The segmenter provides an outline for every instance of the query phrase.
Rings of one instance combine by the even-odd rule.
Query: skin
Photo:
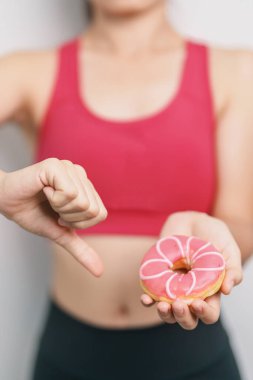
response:
[[[185,329],[196,328],[199,319],[208,324],[216,322],[220,313],[220,293],[227,294],[242,280],[242,262],[246,261],[253,249],[253,203],[252,199],[253,187],[252,163],[253,117],[251,101],[253,93],[253,57],[251,53],[242,51],[226,51],[210,48],[210,78],[216,122],[217,170],[218,186],[212,216],[192,211],[169,215],[159,236],[100,235],[81,237],[75,234],[74,228],[85,228],[103,221],[107,215],[105,205],[86,174],[85,169],[69,161],[52,158],[11,173],[0,172],[0,212],[32,233],[44,236],[51,240],[54,257],[54,270],[51,289],[52,298],[65,310],[82,320],[102,326],[125,327],[159,324],[162,319],[168,323],[178,323]],[[93,0],[93,21],[81,37],[81,49],[79,59],[80,81],[80,91],[88,107],[95,113],[104,118],[124,120],[145,117],[157,112],[172,99],[178,88],[183,65],[185,40],[172,29],[165,17],[165,2],[161,0]],[[138,276],[139,264],[144,254],[160,235],[165,236],[172,233],[194,235],[210,241],[222,251],[226,260],[226,275],[219,293],[204,300],[196,300],[189,306],[178,300],[171,305],[164,302],[154,303],[149,296],[141,294]],[[32,52],[19,52],[2,58],[0,62],[0,123],[16,120],[34,151],[39,129],[52,92],[57,68],[56,50]]]

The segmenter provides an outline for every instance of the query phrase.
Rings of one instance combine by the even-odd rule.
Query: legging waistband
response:
[[[48,313],[44,329],[41,335],[39,353],[60,368],[70,371],[74,371],[73,376],[90,379],[109,379],[107,380],[136,378],[145,379],[170,379],[199,371],[215,362],[229,346],[228,337],[220,321],[208,326],[200,322],[195,330],[188,331],[183,329],[177,324],[172,325],[164,323],[149,327],[122,329],[104,328],[85,323],[67,313],[51,299],[49,306]]]

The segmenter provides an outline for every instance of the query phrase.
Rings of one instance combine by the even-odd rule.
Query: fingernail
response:
[[[89,267],[90,269],[96,277],[100,277],[103,273],[104,267],[103,269],[103,264],[99,258],[97,256],[96,252],[90,248],[88,248],[86,252],[90,253],[88,254],[90,255],[85,257],[84,265]]]

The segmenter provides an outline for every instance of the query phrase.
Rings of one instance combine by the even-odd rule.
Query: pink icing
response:
[[[162,238],[157,241],[145,255],[142,261],[139,274],[143,284],[148,291],[159,297],[164,297],[173,300],[177,298],[182,298],[192,296],[194,297],[203,292],[216,282],[217,282],[221,274],[225,269],[225,261],[222,254],[211,244],[193,236],[189,237],[176,235]],[[182,273],[173,270],[173,266],[179,260],[183,260],[185,264],[191,268],[187,273]]]

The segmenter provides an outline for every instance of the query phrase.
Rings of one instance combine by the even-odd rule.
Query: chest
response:
[[[91,65],[87,64],[86,70],[79,71],[79,78],[75,76],[76,71],[66,71],[72,79],[67,82],[62,74],[41,132],[36,156],[37,160],[53,157],[70,160],[83,166],[102,199],[107,209],[119,211],[141,211],[166,215],[172,212],[184,210],[209,211],[213,199],[215,182],[215,160],[214,123],[206,70],[206,49],[189,45],[186,66],[180,61],[184,68],[174,61],[175,66],[161,65],[160,72],[154,62],[144,66],[142,75],[137,75],[140,71],[139,62],[128,65],[126,72],[124,64],[119,66],[93,59],[96,64],[91,73]],[[164,82],[170,90],[172,98],[167,98]],[[154,112],[150,106],[159,99]],[[161,107],[161,100],[164,95],[166,104]],[[143,112],[144,108],[150,111],[147,115]],[[152,94],[157,93],[157,100]],[[166,72],[161,68],[166,66]],[[85,93],[81,92],[85,87]],[[96,107],[94,112],[93,103]]]
[[[105,118],[114,119],[122,119],[127,120],[141,117],[149,115],[159,110],[169,103],[180,87],[184,63],[184,53],[180,50],[175,52],[154,54],[149,57],[145,57],[134,59],[123,59],[104,56],[95,57],[91,54],[86,54],[84,57],[80,56],[81,64],[79,65],[80,91],[82,99],[93,112]]]

